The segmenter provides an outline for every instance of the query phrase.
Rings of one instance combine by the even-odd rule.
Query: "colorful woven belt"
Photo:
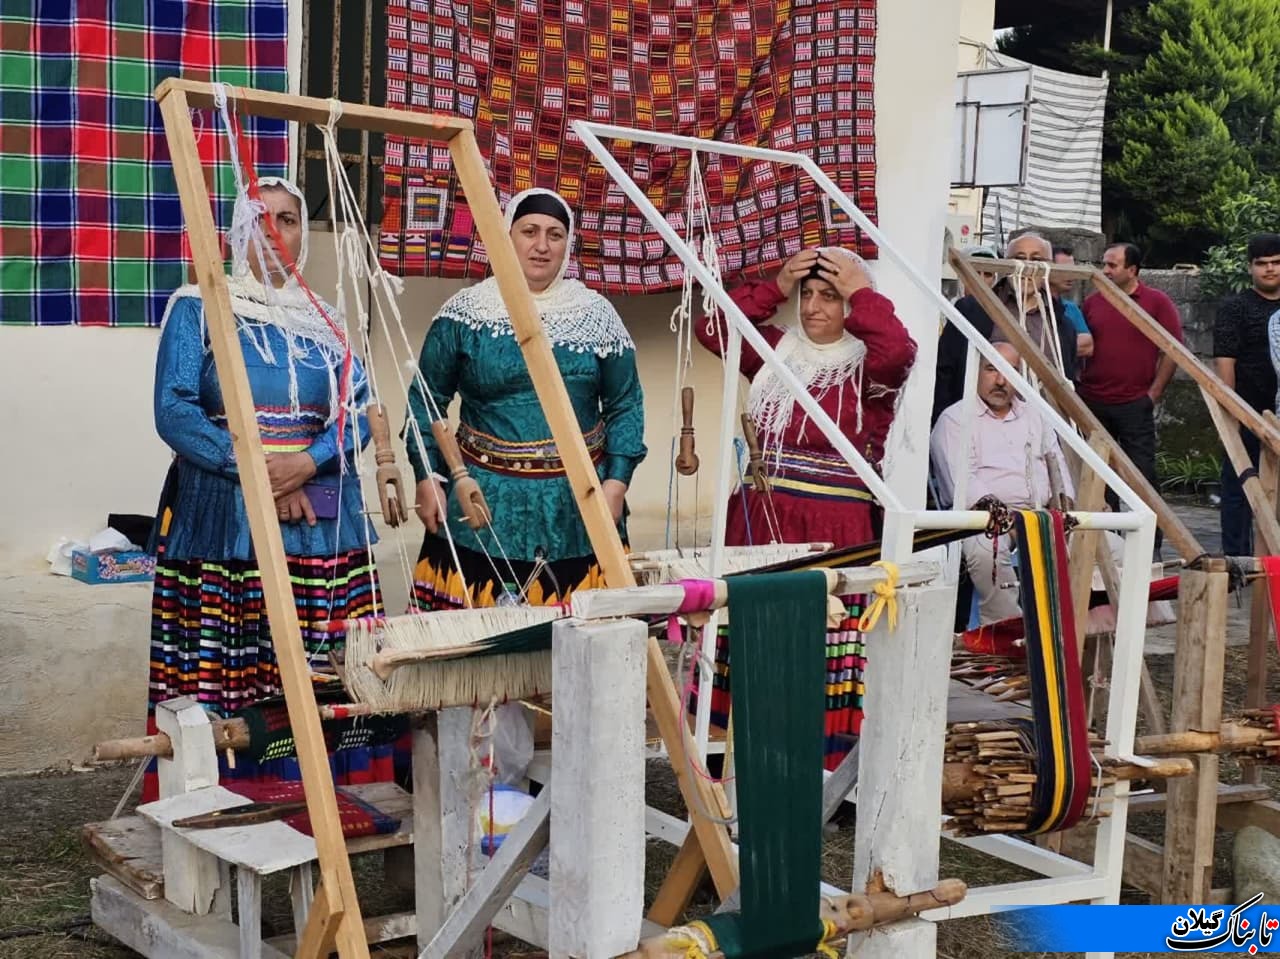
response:
[[[839,454],[823,454],[784,446],[778,455],[771,450],[764,455],[770,488],[785,491],[793,495],[824,499],[851,499],[870,502],[875,501],[863,482]]]
[[[494,472],[528,478],[552,478],[565,475],[564,465],[553,438],[527,441],[507,441],[460,423],[456,436],[461,453],[468,462]],[[605,454],[605,428],[602,422],[583,435],[592,463],[599,465]]]

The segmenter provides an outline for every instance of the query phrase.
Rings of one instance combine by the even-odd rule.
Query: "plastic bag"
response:
[[[529,711],[518,703],[506,703],[495,710],[492,729],[493,769],[495,781],[502,784],[513,785],[523,781],[533,757],[534,743],[532,716]]]

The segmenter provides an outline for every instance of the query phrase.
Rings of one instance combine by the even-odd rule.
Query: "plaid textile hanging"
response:
[[[530,186],[554,187],[566,197],[579,216],[578,276],[591,287],[609,294],[655,292],[680,285],[682,265],[570,130],[571,120],[582,119],[807,153],[865,213],[875,216],[874,82],[875,0],[476,0],[388,0],[387,104],[470,117],[501,201]],[[729,279],[760,274],[806,245],[844,245],[874,257],[874,246],[795,168],[702,155],[723,272]],[[384,217],[379,250],[384,267],[402,274],[481,278],[488,264],[464,198],[459,195],[446,146],[388,137],[385,150]],[[682,236],[689,153],[614,141],[606,144]]]
[[[0,325],[158,326],[169,294],[187,278],[183,220],[154,89],[165,77],[180,76],[283,91],[286,84],[287,0],[1,0],[0,5]],[[287,138],[283,122],[245,120],[259,171],[282,173],[285,169]],[[220,123],[208,111],[194,117],[201,157],[212,186],[214,161],[225,152]],[[224,162],[219,169],[218,223],[229,222],[230,170]]]

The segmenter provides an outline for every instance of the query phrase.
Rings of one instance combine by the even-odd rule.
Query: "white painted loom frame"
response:
[[[886,510],[881,558],[901,564],[911,557],[915,529],[984,529],[988,520],[987,513],[961,510],[908,510],[782,363],[724,289],[603,144],[601,139],[615,139],[799,167],[912,281],[967,338],[971,346],[1017,386],[1028,403],[1049,421],[1058,437],[1117,494],[1129,513],[1073,513],[1082,528],[1115,531],[1124,535],[1123,563],[1116,620],[1116,638],[1105,735],[1116,755],[1132,754],[1138,704],[1147,599],[1156,520],[1153,512],[1062,416],[1058,414],[833,182],[810,157],[796,153],[576,120],[572,129],[729,319],[730,338],[726,355],[725,396],[731,400],[740,341],[745,338],[788,387],[811,419],[859,476]],[[1123,780],[1112,787],[1112,815],[1099,821],[1092,867],[1007,835],[958,840],[970,847],[1041,874],[1046,878],[972,889],[960,905],[922,915],[935,921],[989,913],[1001,907],[1075,902],[1118,903],[1130,788]],[[713,522],[712,569],[714,573],[724,534],[724,504],[731,457],[721,448],[717,521]],[[923,955],[929,939],[907,933],[894,944],[899,956]],[[942,626],[938,642],[950,644],[950,626]],[[1089,953],[1090,958],[1102,959],[1112,953]],[[860,781],[871,784],[877,770]],[[700,684],[711,682],[704,669]],[[876,671],[870,658],[867,670]]]

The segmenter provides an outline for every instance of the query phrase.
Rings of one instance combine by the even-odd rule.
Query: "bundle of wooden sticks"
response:
[[[1038,760],[1024,736],[1005,724],[997,722],[954,723],[949,729],[945,743],[942,804],[944,814],[953,817],[947,825],[948,832],[958,836],[1023,832],[1029,828],[1033,793],[1038,779]],[[1126,762],[1101,754],[1107,742],[1091,734],[1090,747],[1095,759],[1091,788],[1096,793],[1120,780],[1156,779],[1190,775],[1194,767],[1188,758],[1172,758]],[[1107,816],[1109,811],[1102,802],[1097,809],[1090,809],[1090,816]]]

